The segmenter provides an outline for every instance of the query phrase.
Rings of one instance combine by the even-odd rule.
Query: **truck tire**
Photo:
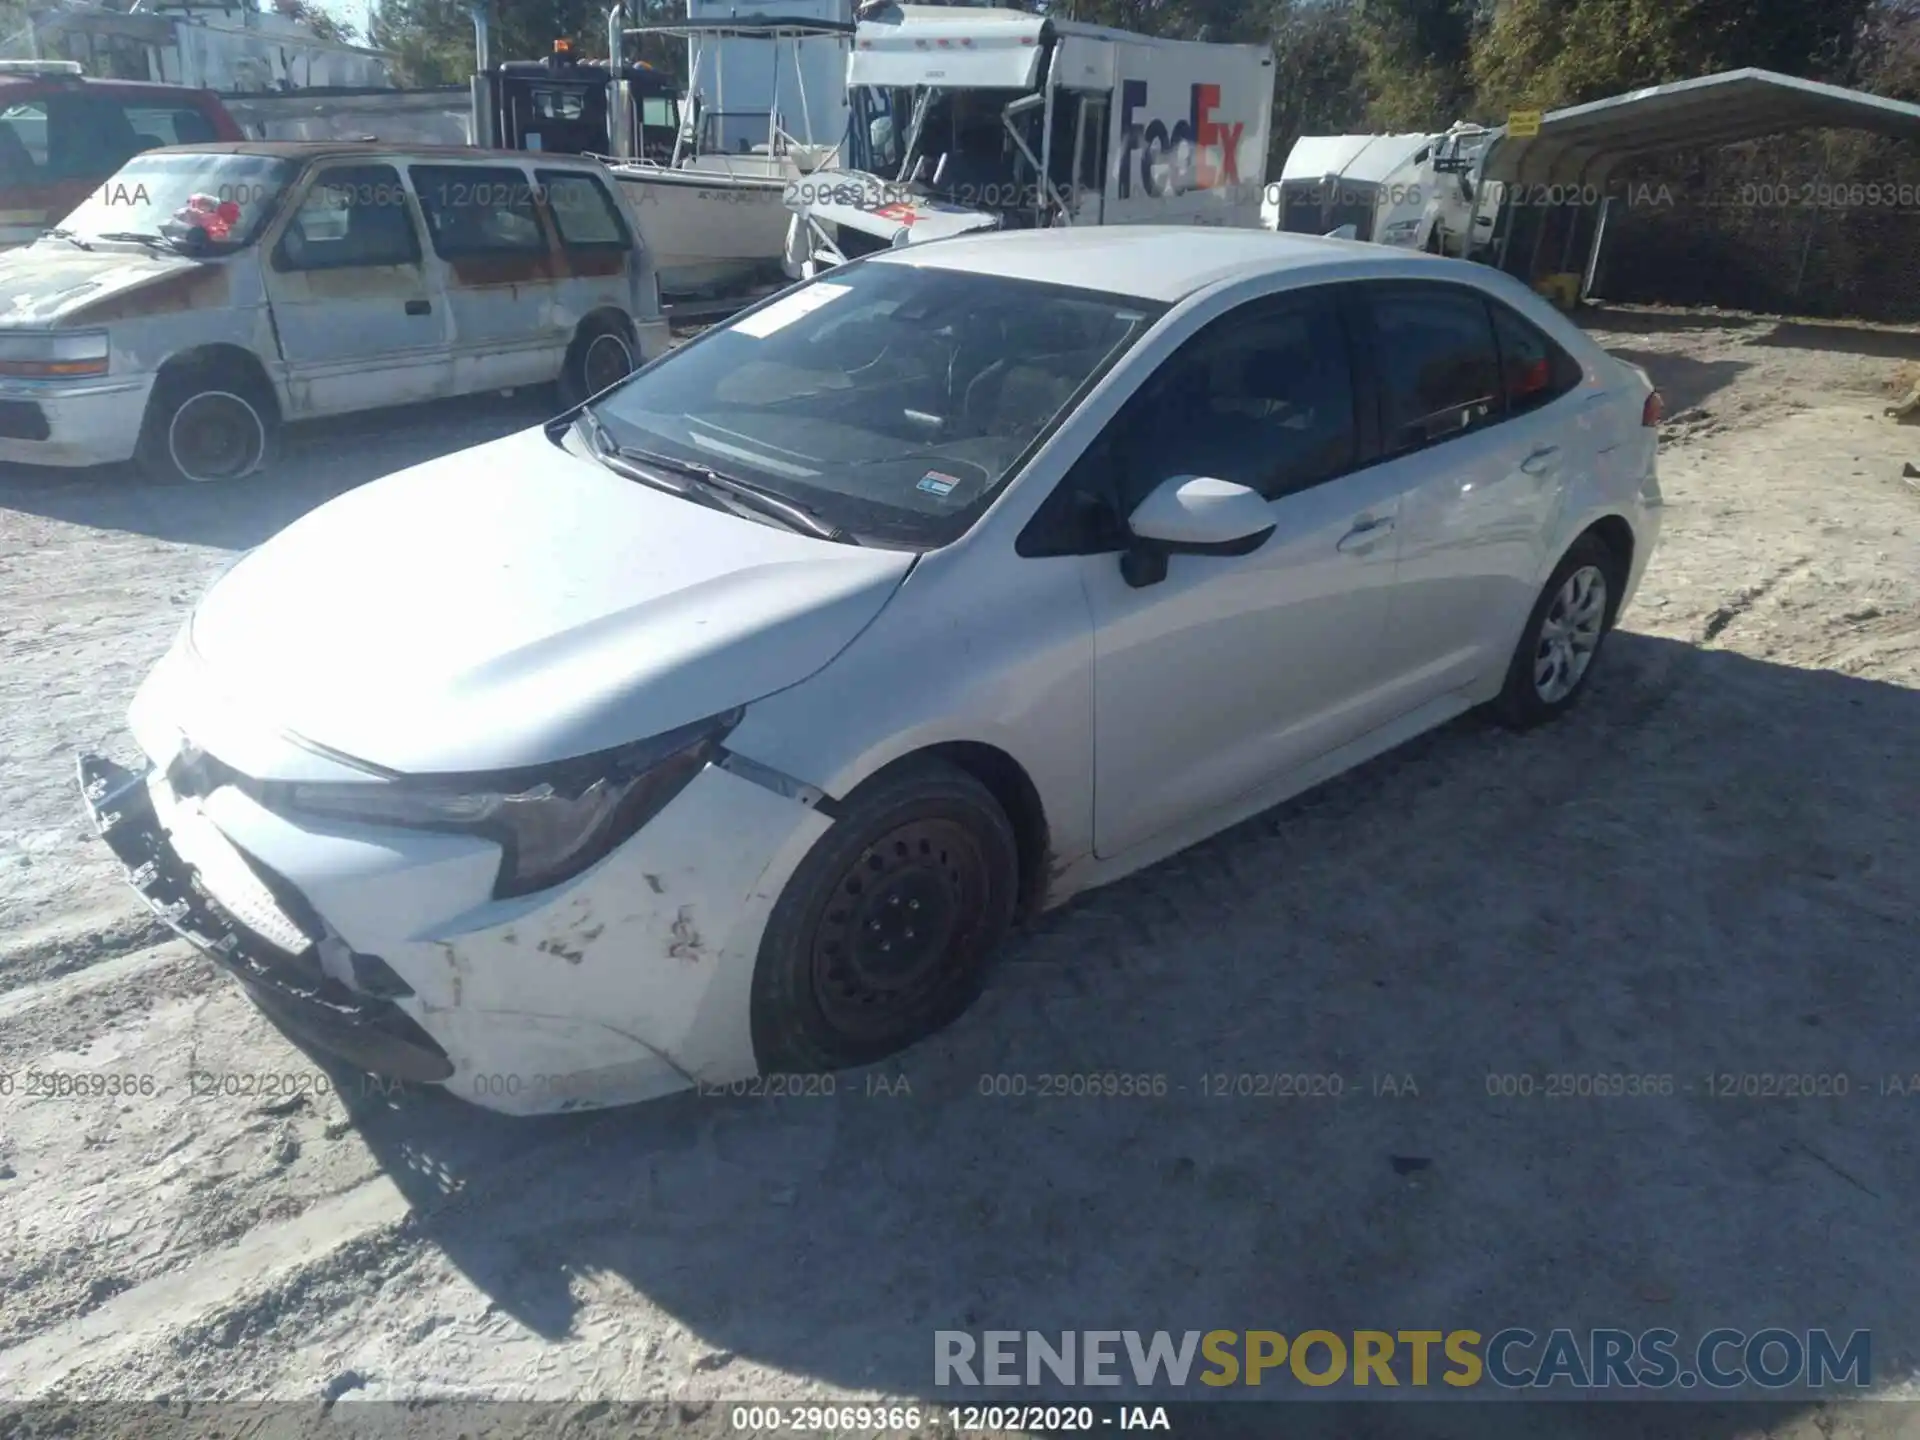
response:
[[[147,479],[161,484],[195,484],[229,482],[247,478],[271,463],[277,445],[279,428],[278,405],[261,379],[236,362],[222,360],[209,363],[188,363],[161,371],[150,395],[134,457],[136,469]]]

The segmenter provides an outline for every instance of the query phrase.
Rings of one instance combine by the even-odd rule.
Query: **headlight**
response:
[[[102,375],[108,373],[110,345],[107,331],[0,331],[0,375],[33,378],[55,378]]]
[[[654,817],[698,774],[743,713],[739,709],[637,743],[548,766],[486,775],[419,776],[378,783],[306,783],[270,785],[261,798],[268,805],[319,817],[475,835],[496,841],[504,852],[494,891],[495,899],[524,895],[554,886],[588,869]]]

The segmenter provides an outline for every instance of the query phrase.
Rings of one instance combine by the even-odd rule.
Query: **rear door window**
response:
[[[572,249],[628,249],[631,243],[626,226],[611,195],[595,175],[538,169],[535,176],[544,195],[563,244]]]
[[[415,165],[409,171],[437,254],[446,259],[493,254],[545,253],[548,245],[535,208],[535,187],[525,171],[509,167]]]
[[[1499,353],[1487,304],[1476,291],[1455,285],[1419,284],[1377,288],[1370,296],[1372,351],[1378,381],[1384,454],[1390,456],[1418,449],[1494,422],[1507,413]]]

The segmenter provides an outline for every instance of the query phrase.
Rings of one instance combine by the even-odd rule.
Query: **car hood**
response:
[[[998,228],[1001,222],[996,214],[923,197],[911,197],[882,203],[879,195],[898,189],[897,184],[858,176],[843,188],[844,199],[837,198],[827,182],[832,172],[818,171],[815,176],[821,197],[791,200],[787,208],[821,222],[845,226],[880,239],[893,246],[944,238],[959,234]]]
[[[217,268],[192,257],[123,250],[85,252],[62,240],[51,238],[0,254],[0,326],[42,326],[70,321],[84,322],[106,307],[106,303],[158,288],[175,289],[164,282],[199,273],[217,273]]]
[[[266,723],[347,757],[405,773],[481,771],[547,763],[637,740],[725,711],[799,682],[828,664],[878,613],[914,563],[914,554],[826,542],[702,506],[626,479],[557,446],[537,429],[390,475],[319,507],[243,558],[201,600],[190,625],[190,645],[208,685]]]

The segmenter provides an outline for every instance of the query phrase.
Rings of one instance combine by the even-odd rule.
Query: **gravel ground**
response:
[[[1920,435],[1880,417],[1920,336],[1699,314],[1611,310],[1592,322],[1607,345],[1648,368],[1669,397],[1663,546],[1583,708],[1561,725],[1516,738],[1471,717],[1042,922],[1015,941],[982,1003],[949,1033],[819,1099],[682,1098],[596,1116],[514,1122],[431,1092],[385,1093],[305,1059],[203,962],[151,930],[78,815],[69,767],[77,749],[127,745],[121,720],[132,689],[220,565],[323,498],[393,468],[531,424],[530,404],[459,405],[300,440],[273,481],[243,493],[147,489],[113,475],[0,477],[0,1070],[135,1076],[142,1093],[109,1100],[0,1095],[0,1396],[332,1400],[451,1396],[578,1401],[931,1395],[934,1329],[1476,1328],[1872,1329],[1876,1388],[1897,1392],[1917,1370],[1920,1236],[1899,1220],[1920,1179],[1914,1148],[1920,1066],[1914,1034],[1920,857],[1920,491],[1900,477]],[[1698,1436],[1896,1433],[1887,1406],[1698,1416]],[[1166,1076],[1160,1099],[986,1099],[981,1077],[1102,1071]],[[1490,1098],[1489,1075],[1670,1074],[1668,1098]],[[1707,1075],[1846,1075],[1845,1099],[1714,1099]],[[1203,1076],[1338,1074],[1340,1099],[1207,1098]],[[281,1104],[212,1093],[195,1075],[301,1073],[309,1092]]]

